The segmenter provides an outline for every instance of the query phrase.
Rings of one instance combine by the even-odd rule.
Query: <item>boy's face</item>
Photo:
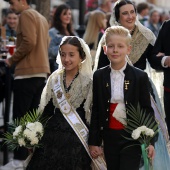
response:
[[[116,69],[120,69],[124,66],[126,59],[125,61],[126,55],[128,55],[130,53],[131,47],[127,42],[127,38],[121,35],[110,35],[106,41],[106,45],[103,47],[104,51],[111,63],[111,66]]]

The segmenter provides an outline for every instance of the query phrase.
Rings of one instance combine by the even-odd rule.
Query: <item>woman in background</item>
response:
[[[116,2],[111,16],[110,23],[111,26],[118,25],[120,25],[126,28],[130,31],[132,37],[132,41],[131,46],[132,44],[132,50],[129,56],[130,61],[132,62],[134,66],[143,70],[146,68],[146,58],[151,64],[151,66],[154,65],[154,61],[152,61],[152,58],[150,58],[153,46],[156,38],[152,32],[141,24],[140,23],[137,18],[137,13],[135,5],[130,1],[128,0],[120,0]],[[103,67],[109,64],[109,61],[104,53],[101,53],[97,58],[95,65],[95,69]],[[100,41],[100,48],[102,45],[102,41]]]
[[[105,14],[102,12],[98,10],[94,10],[96,11],[91,12],[89,18],[85,32],[83,37],[84,41],[88,44],[90,49],[91,49],[91,53],[93,62],[94,62],[95,52],[96,52],[98,43],[103,34],[106,27],[107,20],[106,19],[106,14]]]
[[[58,64],[56,62],[56,57],[58,53],[59,43],[60,45],[63,36],[71,36],[75,35],[75,33],[73,29],[72,18],[71,13],[71,9],[68,5],[64,4],[58,6],[54,14],[52,25],[51,29],[49,31],[49,35],[51,39],[51,41],[49,47],[48,54],[49,52],[49,58],[51,73],[57,69],[58,68]]]

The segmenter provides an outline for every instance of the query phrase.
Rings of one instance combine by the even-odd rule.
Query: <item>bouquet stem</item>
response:
[[[149,163],[147,154],[146,149],[146,145],[144,144],[141,145],[142,154],[144,162],[144,168],[145,170],[149,170]]]

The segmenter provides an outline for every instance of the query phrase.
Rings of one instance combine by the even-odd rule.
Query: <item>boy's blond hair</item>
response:
[[[131,41],[131,35],[128,29],[125,28],[121,26],[112,26],[110,27],[105,30],[104,39],[104,44],[106,45],[108,38],[112,35],[119,35],[125,37],[127,40],[127,45],[130,45]]]

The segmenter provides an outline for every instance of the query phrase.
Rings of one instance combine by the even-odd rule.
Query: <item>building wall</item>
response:
[[[157,2],[155,2],[157,6],[168,9],[169,11],[170,9],[170,1],[168,0],[154,0]]]

